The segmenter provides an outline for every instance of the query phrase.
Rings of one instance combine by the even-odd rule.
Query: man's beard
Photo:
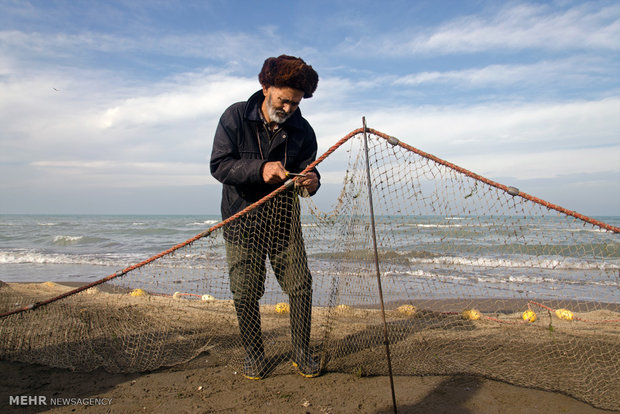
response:
[[[269,118],[271,121],[280,124],[284,123],[293,113],[288,113],[283,110],[279,110],[275,108],[272,104],[271,99],[271,95],[267,99],[267,105],[266,105]]]

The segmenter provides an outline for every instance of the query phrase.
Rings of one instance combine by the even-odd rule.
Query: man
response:
[[[287,179],[294,177],[295,187],[284,192],[251,212],[233,221],[224,228],[230,283],[245,355],[243,372],[248,379],[261,379],[267,371],[261,328],[259,301],[263,294],[266,274],[266,259],[268,256],[277,280],[284,292],[289,294],[291,335],[293,348],[291,357],[293,364],[304,377],[314,377],[320,375],[320,366],[312,357],[309,347],[311,325],[312,283],[301,232],[298,192],[313,195],[320,185],[318,170],[314,169],[301,176],[292,175],[301,172],[316,158],[317,146],[315,133],[298,108],[302,98],[310,98],[317,88],[318,74],[300,58],[282,55],[266,59],[258,77],[262,88],[245,102],[235,103],[226,110],[220,119],[215,136],[210,165],[212,175],[223,184],[221,208],[222,218],[226,219],[280,187]]]

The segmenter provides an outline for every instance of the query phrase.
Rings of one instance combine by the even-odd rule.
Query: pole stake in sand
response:
[[[367,130],[365,117],[362,118],[365,157],[366,166],[369,208],[374,252],[375,264],[382,318],[384,329],[384,341],[386,348],[386,356],[387,360],[390,383],[392,398],[393,410],[395,414],[397,413],[396,399],[395,394],[389,345],[389,341],[382,289],[377,244],[374,211],[372,196],[372,187],[369,160],[368,142],[367,135]]]

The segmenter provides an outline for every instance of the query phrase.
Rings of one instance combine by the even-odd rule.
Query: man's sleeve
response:
[[[318,146],[315,133],[311,126],[308,124],[307,126],[308,130],[306,134],[306,143],[303,147],[300,166],[303,171],[306,167],[310,164],[316,160]],[[319,180],[319,183],[316,190],[308,195],[312,196],[317,192],[321,185],[320,179],[321,179],[320,174],[316,168],[313,168],[311,171],[315,172]]]
[[[243,128],[241,124],[241,115],[229,108],[220,119],[215,134],[210,162],[211,175],[223,184],[232,185],[237,185],[263,183],[261,172],[261,168],[265,161],[260,159],[241,159],[237,142],[239,134],[243,134]],[[230,122],[236,119],[237,122]]]

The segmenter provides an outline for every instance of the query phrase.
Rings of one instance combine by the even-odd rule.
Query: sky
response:
[[[300,103],[302,113],[315,129],[321,153],[366,120],[369,127],[399,138],[406,143],[493,180],[586,215],[620,215],[620,1],[409,1],[272,1],[180,0],[176,1],[0,0],[0,214],[219,214],[221,185],[209,175],[209,160],[214,132],[220,115],[232,103],[244,100],[260,88],[256,77],[266,57],[288,54],[301,57],[318,72],[320,80],[315,96]],[[334,189],[339,188],[348,157],[339,154],[324,173],[322,190],[316,195],[319,206],[328,209]]]

